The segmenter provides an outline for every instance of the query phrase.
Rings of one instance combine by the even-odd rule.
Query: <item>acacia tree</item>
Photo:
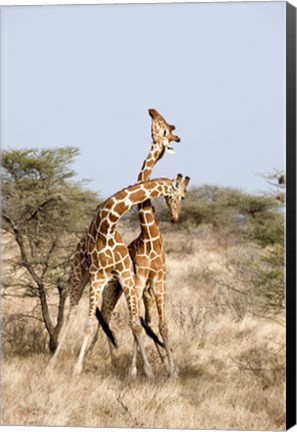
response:
[[[51,352],[55,352],[59,334],[63,324],[65,303],[68,291],[68,282],[71,258],[74,252],[78,238],[88,226],[98,201],[98,195],[86,189],[85,182],[80,183],[74,181],[75,173],[70,167],[79,152],[77,148],[67,147],[61,148],[39,150],[35,148],[4,151],[2,155],[1,173],[2,183],[2,229],[10,234],[19,251],[19,258],[15,264],[14,269],[15,275],[20,274],[22,268],[21,277],[11,277],[4,290],[12,294],[20,289],[23,296],[34,296],[39,299],[42,319],[49,336],[49,348]],[[54,314],[49,306],[49,297],[54,293],[58,294],[58,304]]]

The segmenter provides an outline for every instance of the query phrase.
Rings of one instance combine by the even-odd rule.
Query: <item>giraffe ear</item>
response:
[[[182,174],[178,174],[176,178],[176,180],[178,184],[181,182],[182,178]]]
[[[179,187],[182,179],[182,175],[180,174],[179,173],[174,181],[173,179],[173,186],[174,190],[178,190]]]
[[[185,189],[187,187],[190,181],[190,177],[186,176],[183,182]]]

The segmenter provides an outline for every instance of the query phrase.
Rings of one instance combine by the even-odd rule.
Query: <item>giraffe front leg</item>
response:
[[[165,318],[165,302],[166,284],[163,276],[158,278],[154,282],[153,288],[155,296],[157,307],[159,319],[159,330],[164,342],[168,363],[168,372],[171,378],[178,378],[178,372],[175,366],[171,350],[169,344],[168,331],[168,327],[167,322]]]
[[[91,284],[90,289],[90,298],[88,319],[86,321],[84,328],[84,335],[83,340],[78,359],[74,367],[73,371],[73,375],[78,375],[82,372],[83,363],[85,355],[89,340],[92,335],[94,331],[96,321],[95,316],[96,308],[98,304],[100,295],[102,292],[104,287],[108,280],[106,276],[99,275],[90,275],[90,280]]]

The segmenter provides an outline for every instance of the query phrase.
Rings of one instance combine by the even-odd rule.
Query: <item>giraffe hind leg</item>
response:
[[[152,311],[155,306],[155,299],[152,291],[150,287],[151,282],[148,280],[147,286],[143,294],[143,299],[145,310],[145,320],[141,319],[141,323],[147,335],[153,339],[155,346],[159,356],[162,363],[164,363],[166,357],[161,351],[160,347],[165,348],[164,343],[160,341],[160,340],[153,330],[152,331],[151,325]]]
[[[90,291],[90,297],[88,318],[85,324],[84,329],[84,335],[83,340],[80,351],[79,356],[75,364],[73,371],[73,375],[78,375],[81,373],[85,356],[87,349],[90,337],[92,336],[94,330],[95,322],[94,318],[95,318],[96,309],[100,295],[102,292],[105,285],[108,281],[106,275],[102,275],[96,276],[96,272],[95,274],[90,275],[91,282]]]
[[[154,332],[147,322],[141,317],[140,318],[141,324],[145,331],[148,336],[152,338],[155,343],[163,348],[165,348],[165,346],[163,342],[161,342],[157,335]]]
[[[105,320],[99,308],[97,306],[96,311],[96,316],[104,332],[107,336],[115,348],[118,348],[118,344],[116,339],[112,331],[109,326],[109,325]]]
[[[109,325],[112,315],[112,313],[115,307],[123,292],[120,285],[117,281],[110,281],[104,288],[102,296],[101,314],[99,309],[100,308],[96,309],[96,316],[99,322],[99,318],[103,321],[101,325],[102,326],[106,325],[111,333],[112,337],[108,337],[108,341],[109,345],[112,367],[115,364],[114,351],[115,346],[117,343],[112,331],[110,330]],[[87,354],[91,353],[97,341],[100,327],[100,321],[97,328],[97,329]],[[114,338],[114,344],[112,338]]]
[[[178,378],[178,372],[175,366],[174,361],[169,343],[168,331],[168,327],[167,322],[165,318],[165,293],[166,287],[164,278],[158,278],[154,283],[154,289],[153,289],[156,301],[159,319],[159,330],[164,342],[164,344],[167,356],[168,363],[167,367],[170,377],[174,378]]]
[[[118,273],[117,277],[120,284],[125,295],[129,311],[130,321],[130,325],[133,335],[133,342],[132,361],[130,369],[134,377],[137,374],[136,363],[137,346],[138,346],[142,357],[144,371],[147,377],[151,379],[154,377],[152,369],[147,357],[141,334],[142,328],[140,321],[140,299],[141,299],[144,287],[144,278],[135,277],[134,271],[131,259],[128,254],[125,264],[124,270]]]
[[[142,328],[140,320],[140,302],[145,286],[145,278],[138,275],[136,275],[135,280],[135,288],[134,295],[127,295],[130,314],[130,323],[134,337],[133,351],[132,360],[130,371],[135,370],[136,375],[136,359],[137,345],[138,345],[142,358],[143,362],[144,372],[148,378],[153,379],[154,375],[146,354],[145,349],[141,335]],[[124,291],[126,287],[122,285]]]

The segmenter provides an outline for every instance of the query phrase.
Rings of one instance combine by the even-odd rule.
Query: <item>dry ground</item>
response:
[[[111,326],[116,334],[120,346],[116,352],[117,366],[115,370],[111,369],[108,346],[105,337],[101,334],[94,351],[86,360],[84,371],[80,377],[71,377],[71,370],[81,343],[83,325],[87,314],[88,302],[87,295],[82,299],[78,316],[68,342],[61,354],[60,362],[54,371],[46,370],[49,358],[48,354],[38,352],[33,354],[25,350],[26,346],[43,346],[45,334],[39,322],[31,320],[15,334],[11,323],[10,333],[3,333],[4,351],[2,366],[2,424],[33,425],[78,426],[228,429],[285,429],[284,376],[285,330],[284,315],[255,314],[254,299],[243,272],[248,270],[242,268],[243,257],[259,253],[254,246],[229,242],[214,233],[206,226],[202,226],[191,235],[181,232],[164,232],[167,253],[168,285],[167,311],[173,354],[181,376],[176,380],[168,379],[165,367],[161,364],[152,342],[146,336],[145,343],[156,377],[155,381],[148,381],[143,374],[140,358],[138,378],[130,381],[127,374],[131,353],[132,339],[125,302],[122,298],[115,312]],[[2,300],[2,312],[4,317],[31,309],[35,299],[7,299]],[[24,353],[13,351],[12,336],[24,347]],[[127,232],[127,239],[134,238],[135,232]]]

